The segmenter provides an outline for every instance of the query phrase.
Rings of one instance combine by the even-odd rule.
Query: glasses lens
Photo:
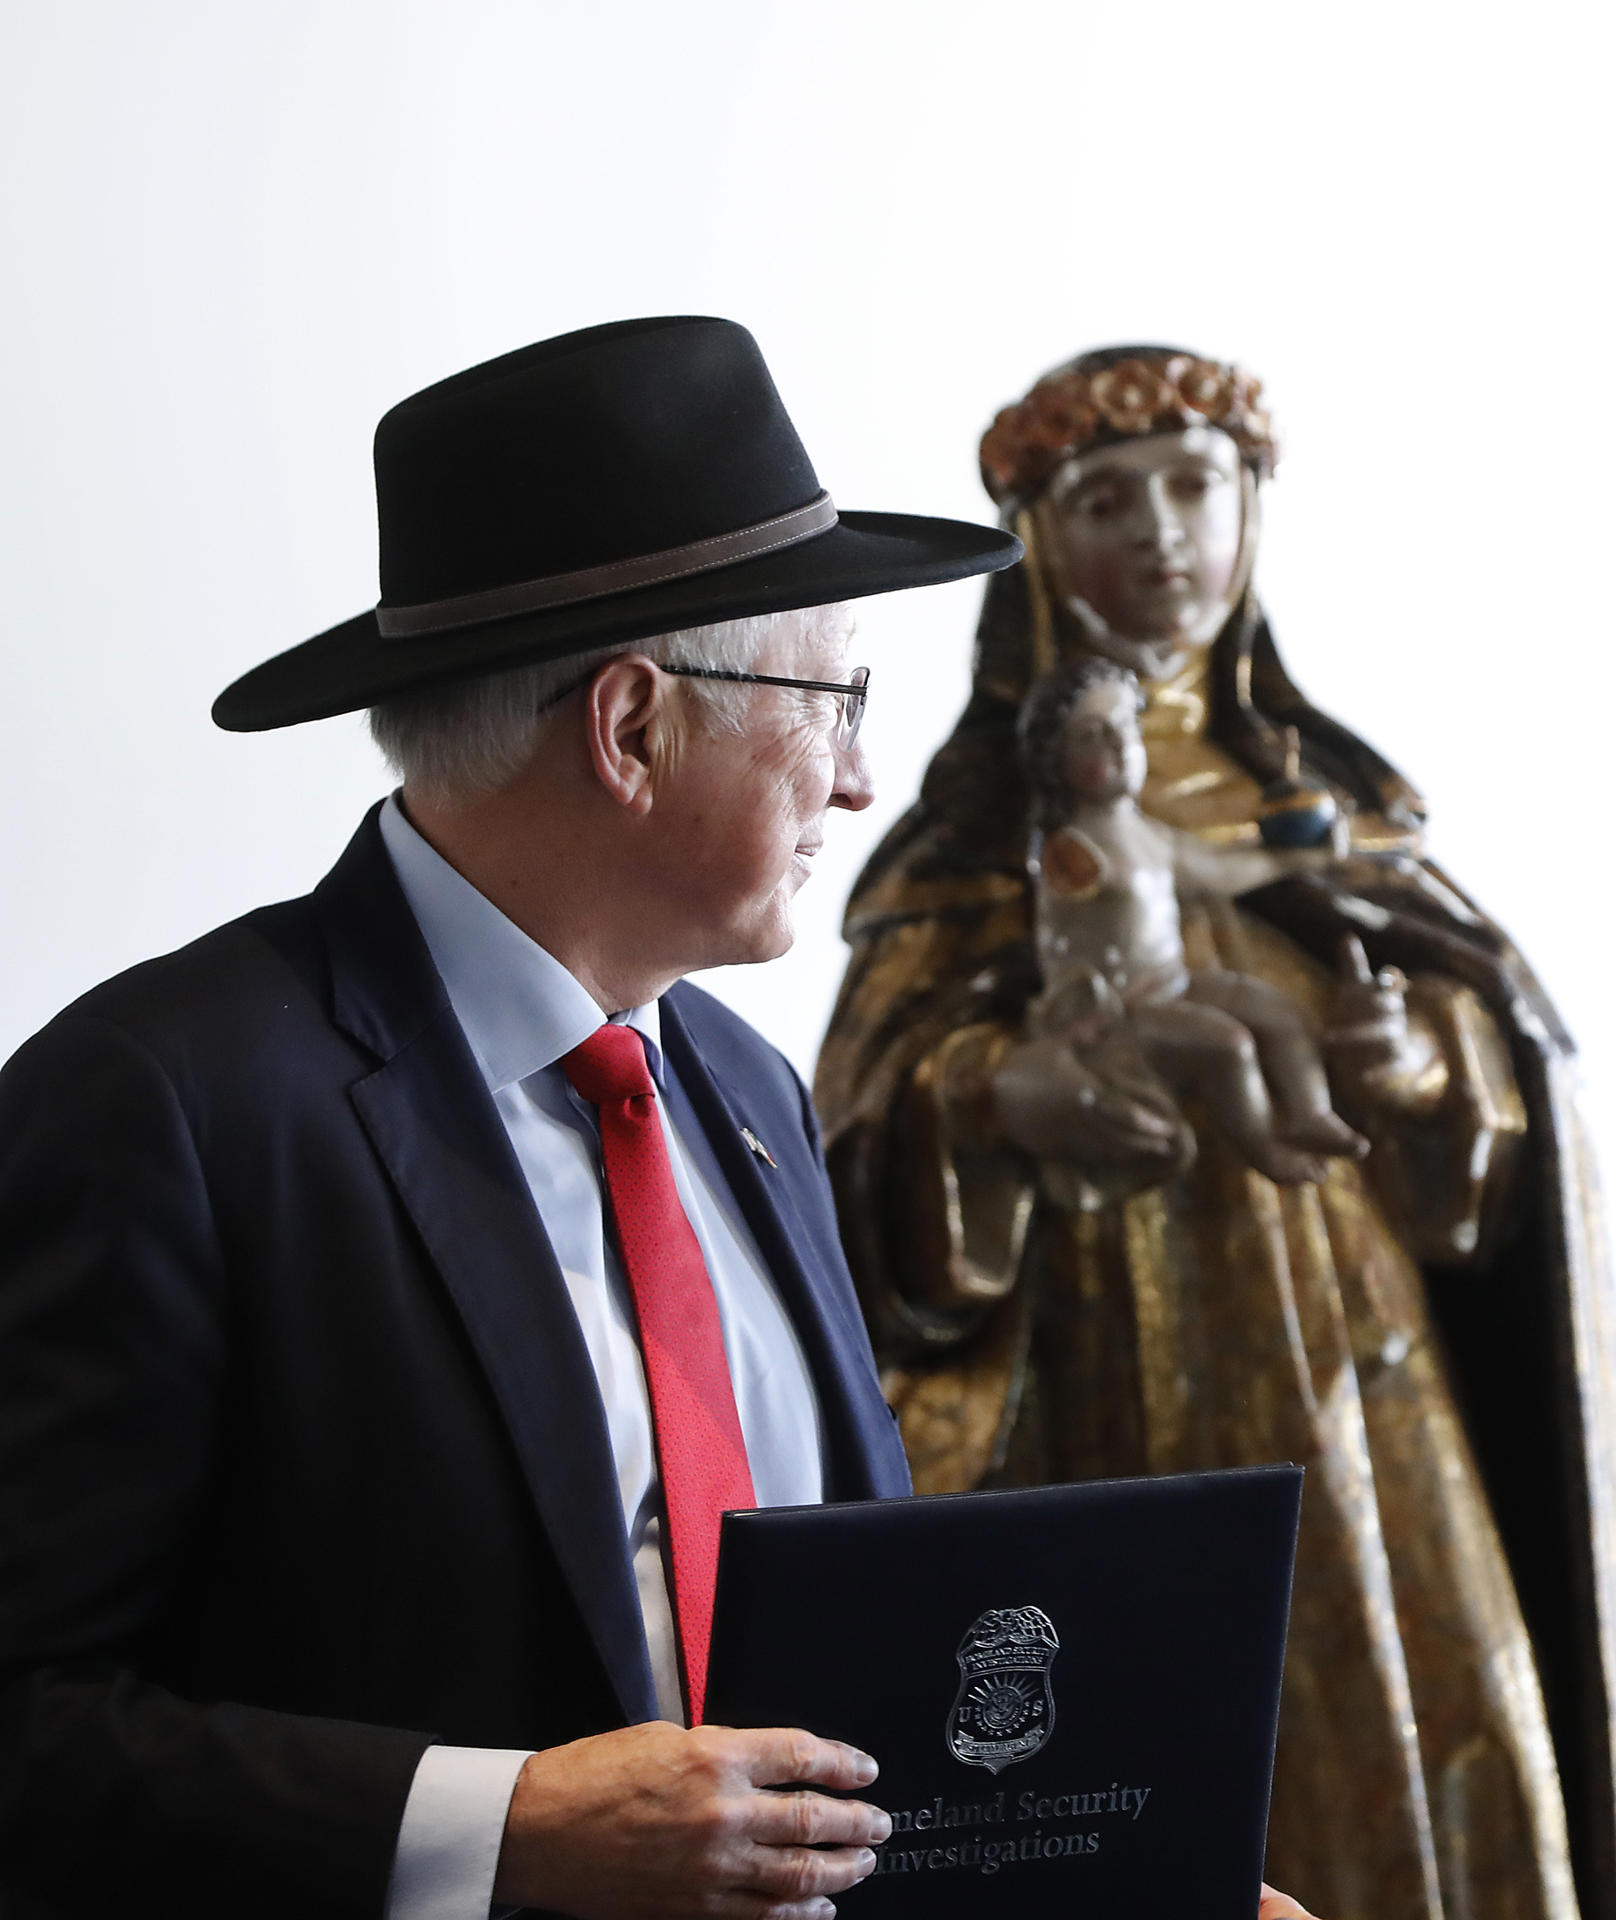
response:
[[[851,748],[858,736],[866,703],[869,668],[861,667],[853,670],[849,677],[849,688],[840,697],[836,738],[838,746],[844,750]]]

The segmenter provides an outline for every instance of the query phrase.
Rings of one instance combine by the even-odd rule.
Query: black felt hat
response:
[[[218,697],[212,716],[225,729],[254,732],[355,710],[392,695],[698,625],[962,578],[1012,565],[1021,546],[1003,531],[923,516],[837,511],[820,485],[749,332],[723,319],[676,317],[619,322],[544,341],[449,378],[402,402],[382,418],[374,440],[380,547],[380,605],[252,669]]]

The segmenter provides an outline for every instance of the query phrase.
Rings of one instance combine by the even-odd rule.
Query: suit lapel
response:
[[[619,1519],[620,1495],[596,1379],[561,1273],[505,1131],[397,885],[371,815],[317,895],[332,957],[334,1017],[383,1061],[350,1091],[356,1112],[452,1298],[491,1388],[546,1534],[630,1723],[655,1717],[655,1700],[635,1581]]]

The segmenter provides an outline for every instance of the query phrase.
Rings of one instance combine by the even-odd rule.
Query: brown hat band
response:
[[[804,506],[738,530],[619,561],[431,602],[399,607],[377,606],[374,617],[383,637],[411,637],[483,623],[511,615],[559,607],[704,572],[798,544],[836,526],[839,517],[827,491]]]

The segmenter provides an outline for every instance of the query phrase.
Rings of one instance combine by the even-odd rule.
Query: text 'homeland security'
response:
[[[1114,1781],[1109,1788],[1044,1796],[1030,1789],[1019,1794],[1011,1807],[1005,1789],[979,1802],[951,1804],[938,1796],[925,1808],[892,1810],[893,1841],[900,1835],[965,1830],[968,1835],[942,1845],[907,1848],[890,1842],[877,1851],[877,1874],[973,1869],[990,1875],[1013,1863],[1097,1853],[1101,1837],[1099,1829],[1046,1836],[1041,1825],[1033,1834],[999,1840],[970,1830],[1029,1821],[1124,1813],[1137,1821],[1153,1789],[1120,1785]]]

